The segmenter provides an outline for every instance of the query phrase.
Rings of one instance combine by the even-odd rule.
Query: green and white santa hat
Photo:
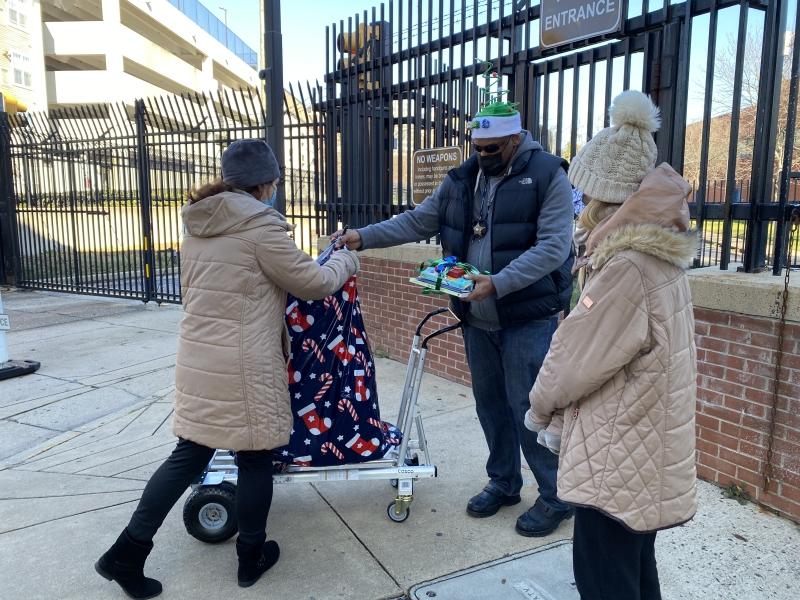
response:
[[[469,124],[472,139],[500,138],[520,133],[522,129],[520,114],[515,103],[495,101],[483,107]]]

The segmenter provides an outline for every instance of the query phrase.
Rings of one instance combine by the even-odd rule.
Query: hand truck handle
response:
[[[459,321],[458,323],[442,328],[432,333],[425,337],[421,345],[421,348],[427,350],[428,348],[428,342],[434,338],[449,332],[461,328],[461,322]]]
[[[461,322],[449,307],[434,310],[424,317],[416,329],[416,336],[421,337],[423,328],[428,321],[434,317],[449,312],[458,321],[454,324],[443,327],[437,330],[425,337],[421,345],[421,348],[426,349],[428,348],[428,342],[432,339],[461,327]]]
[[[432,318],[436,316],[450,311],[450,308],[441,308],[431,312],[425,317],[422,320],[419,324],[416,330],[416,336],[421,336],[421,332],[425,324]]]

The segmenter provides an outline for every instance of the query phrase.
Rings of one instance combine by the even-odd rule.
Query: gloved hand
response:
[[[558,456],[560,454],[561,436],[553,433],[546,429],[541,429],[538,433],[537,438],[537,442]]]
[[[534,421],[532,409],[530,409],[525,413],[524,423],[525,427],[530,431],[537,433],[546,427],[546,424],[540,424]]]

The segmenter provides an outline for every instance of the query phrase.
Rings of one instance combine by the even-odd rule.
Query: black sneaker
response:
[[[557,511],[547,505],[539,499],[537,499],[534,506],[520,516],[517,520],[515,529],[518,534],[528,537],[540,537],[548,535],[554,532],[562,521],[571,518],[574,514],[574,510],[570,509],[563,511]]]
[[[483,491],[470,499],[466,509],[467,514],[476,518],[483,518],[492,516],[498,512],[501,507],[506,506],[511,506],[519,503],[521,499],[519,495],[508,496],[492,491],[484,489]]]

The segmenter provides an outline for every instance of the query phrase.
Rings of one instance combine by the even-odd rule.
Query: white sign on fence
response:
[[[10,330],[10,320],[8,315],[4,314],[0,314],[0,331],[5,331]]]

